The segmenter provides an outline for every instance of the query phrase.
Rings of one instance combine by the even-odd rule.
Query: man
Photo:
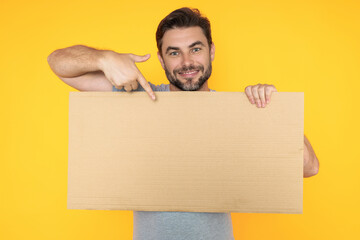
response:
[[[135,65],[136,62],[144,62],[149,59],[150,55],[140,56],[132,54],[121,54],[108,50],[99,50],[79,45],[57,50],[50,54],[48,58],[49,65],[56,75],[67,84],[81,91],[145,91],[155,101],[154,91],[215,91],[208,88],[208,80],[211,74],[215,51],[215,47],[211,37],[210,23],[207,18],[203,17],[197,9],[182,8],[172,12],[160,22],[156,34],[158,50],[158,58],[170,83],[168,84],[155,85],[147,81]],[[164,212],[134,212],[134,239],[214,239],[218,240],[225,239],[233,239],[233,233],[230,213]],[[246,87],[245,92],[250,102],[258,107],[265,107],[270,101],[271,95],[276,89],[273,85],[260,84]],[[304,136],[304,177],[314,176],[318,171],[318,161],[308,139]]]

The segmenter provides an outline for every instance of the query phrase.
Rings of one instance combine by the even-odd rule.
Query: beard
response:
[[[166,76],[171,84],[175,85],[178,88],[184,91],[198,91],[209,78],[211,76],[212,70],[212,66],[211,61],[210,59],[208,68],[207,68],[204,73],[204,66],[200,65],[200,66],[191,65],[180,69],[175,69],[173,70],[173,74],[170,73],[166,67],[165,68],[165,72]],[[202,74],[196,82],[193,81],[194,78],[183,78],[187,81],[185,83],[181,82],[176,76],[179,72],[190,71],[192,70],[197,70],[202,73]]]

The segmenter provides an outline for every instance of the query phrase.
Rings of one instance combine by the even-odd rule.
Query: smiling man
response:
[[[207,84],[207,81],[211,75],[212,69],[212,61],[214,60],[215,48],[214,44],[209,45],[205,36],[201,28],[197,26],[193,27],[183,28],[177,28],[169,30],[163,35],[163,51],[160,46],[160,52],[158,52],[158,57],[161,64],[171,85],[170,86],[171,91],[181,90],[186,91],[199,91],[197,90],[209,91]]]
[[[135,62],[143,62],[149,59],[150,55],[140,56],[132,54],[123,54],[108,50],[100,50],[80,45],[57,50],[50,54],[48,58],[49,65],[56,75],[67,84],[81,91],[145,91],[155,101],[154,91],[215,91],[208,88],[208,80],[211,75],[215,51],[215,47],[211,37],[210,23],[208,19],[202,16],[197,9],[181,8],[172,12],[161,21],[156,32],[156,38],[158,50],[158,58],[170,83],[168,84],[155,85],[147,81],[136,66]],[[149,239],[164,240],[193,239],[222,240],[234,239],[230,213],[167,212],[152,212],[134,211],[134,240],[141,240]],[[259,84],[252,86],[246,86],[245,92],[250,102],[258,107],[265,107],[271,98],[271,93],[277,91],[273,85]],[[304,135],[304,177],[309,177],[317,174],[319,163],[308,139]]]

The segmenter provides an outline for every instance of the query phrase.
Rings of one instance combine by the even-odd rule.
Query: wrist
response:
[[[109,60],[109,55],[110,55],[114,52],[110,50],[98,50],[97,65],[98,69],[104,72],[104,69],[107,63],[108,58]]]

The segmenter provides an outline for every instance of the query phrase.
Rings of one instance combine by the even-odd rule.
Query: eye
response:
[[[195,48],[194,47],[193,52],[197,52],[201,50],[201,48]]]
[[[178,52],[170,52],[169,54],[170,56],[174,56],[178,55]]]

